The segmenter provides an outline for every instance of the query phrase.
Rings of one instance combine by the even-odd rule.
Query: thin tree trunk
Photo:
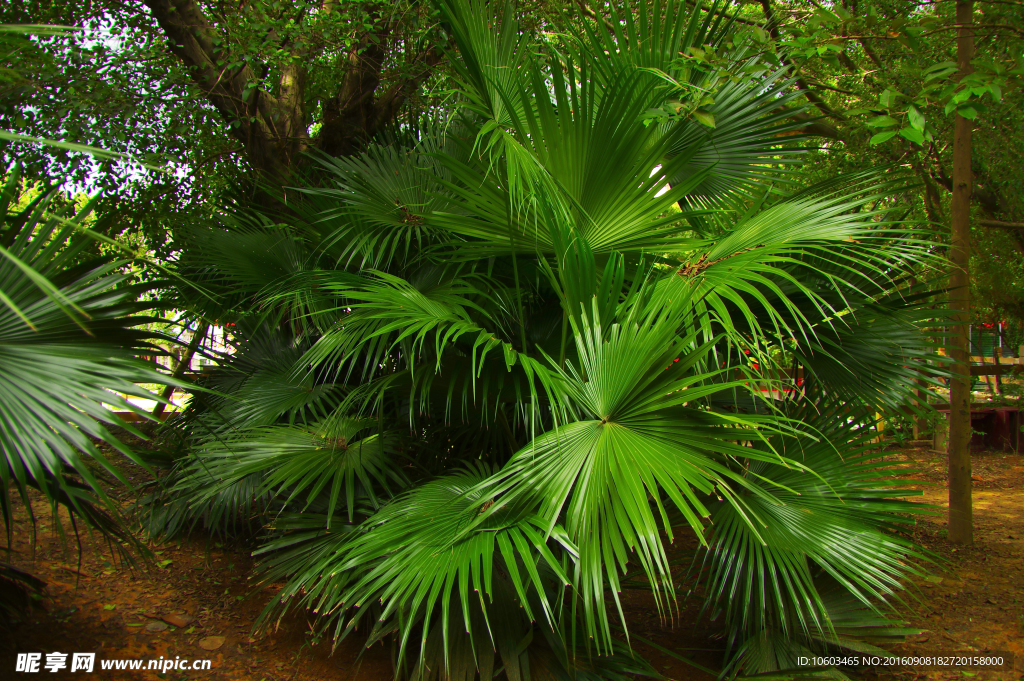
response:
[[[175,382],[180,380],[191,363],[192,359],[200,344],[205,337],[209,328],[209,323],[203,321],[194,334],[187,349],[179,360],[172,373],[172,378]],[[152,413],[153,417],[160,418],[167,405],[163,402],[158,402]],[[165,400],[169,400],[173,394],[174,388],[173,384],[165,387],[161,397]]]
[[[912,430],[913,440],[921,439],[922,435],[928,431],[928,423],[926,418],[917,414],[912,415],[913,421]],[[919,407],[927,403],[926,381],[922,378],[917,378],[916,383],[917,387],[914,391],[914,406]],[[919,282],[916,277],[912,277],[910,281],[911,290],[915,290]]]
[[[970,213],[973,180],[971,166],[971,144],[972,122],[956,114],[954,128],[953,183],[951,235],[951,250],[950,305],[954,311],[950,355],[954,361],[950,393],[950,425],[948,451],[949,516],[948,537],[950,542],[958,544],[973,544],[972,491],[972,474],[970,454],[971,425],[970,410],[970,357],[968,331],[970,303],[969,285]],[[958,0],[956,4],[956,21],[959,26],[957,41],[957,59],[961,79],[969,73],[974,51],[973,31],[970,26],[973,16],[973,0]]]
[[[913,440],[921,439],[924,434],[928,432],[929,427],[927,418],[919,415],[913,415]],[[916,379],[917,387],[914,392],[916,398],[915,403],[919,407],[927,404],[927,399],[926,384],[924,379]]]

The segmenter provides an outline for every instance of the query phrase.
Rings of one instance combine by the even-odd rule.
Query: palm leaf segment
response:
[[[839,631],[842,611],[884,637],[876,599],[893,595],[916,550],[893,534],[893,514],[914,509],[867,482],[878,471],[861,452],[867,419],[843,417],[841,429],[822,426],[837,415],[844,381],[827,361],[844,362],[864,335],[919,366],[931,356],[926,343],[903,347],[860,312],[880,303],[909,335],[924,319],[896,291],[908,271],[930,264],[927,236],[889,215],[901,182],[865,174],[782,197],[765,186],[786,181],[765,162],[791,158],[777,143],[788,98],[784,74],[768,74],[760,90],[729,90],[719,99],[721,132],[686,123],[644,125],[645,113],[669,96],[659,86],[680,49],[728,35],[717,10],[696,17],[671,4],[641,7],[648,19],[582,29],[563,44],[545,46],[519,27],[511,6],[441,2],[441,12],[455,42],[459,108],[410,149],[374,148],[356,161],[338,161],[335,189],[314,192],[301,226],[306,257],[262,279],[262,309],[286,310],[312,345],[295,364],[289,379],[338,388],[332,418],[373,422],[378,454],[346,479],[348,464],[284,444],[291,418],[280,408],[257,426],[239,410],[224,425],[240,438],[202,450],[202,464],[224,462],[207,489],[235,483],[243,471],[259,476],[256,489],[286,499],[264,552],[268,579],[290,578],[281,600],[314,608],[337,637],[373,621],[371,642],[394,633],[399,673],[415,678],[466,678],[502,667],[507,678],[526,678],[525,662],[556,659],[562,674],[620,654],[609,612],[633,560],[667,612],[680,577],[666,542],[688,528],[708,544],[708,609],[724,612],[736,671],[784,667],[785,655],[765,662],[763,641],[790,640],[792,650],[854,644],[855,624]],[[793,343],[820,380],[794,401],[816,405],[823,420],[764,397],[750,385],[772,380],[771,348]],[[870,385],[886,385],[890,401],[907,395],[897,372],[875,363]],[[410,461],[400,481],[384,474],[398,451]],[[850,490],[829,486],[834,476],[859,482]],[[738,593],[755,600],[747,616]],[[232,479],[228,463],[243,462]]]
[[[769,447],[799,457],[816,475],[756,461],[748,469],[778,486],[772,502],[744,493],[733,504],[715,503],[707,533],[709,545],[702,570],[697,573],[710,594],[705,606],[721,613],[730,625],[731,643],[750,659],[733,663],[748,675],[779,670],[779,658],[765,658],[756,652],[765,641],[800,640],[806,651],[830,645],[867,651],[869,642],[910,632],[874,613],[876,599],[898,598],[901,578],[932,559],[899,533],[899,526],[922,508],[905,499],[920,492],[902,489],[903,484],[879,480],[890,465],[879,462],[880,455],[872,449],[873,431],[865,427],[865,414],[852,414],[852,418],[836,419],[836,408],[795,414],[816,437],[777,435],[754,447]],[[795,659],[781,669],[796,668]],[[856,621],[865,627],[858,635]]]
[[[141,436],[113,410],[148,415],[124,396],[153,397],[137,383],[164,382],[164,377],[135,355],[162,353],[152,342],[161,337],[138,327],[156,320],[139,314],[147,306],[135,300],[150,287],[132,284],[124,262],[99,254],[95,240],[107,238],[114,216],[92,217],[95,200],[76,211],[63,204],[57,190],[41,191],[33,200],[23,201],[21,169],[14,166],[0,192],[0,328],[0,434],[0,474],[2,519],[9,536],[13,529],[11,490],[15,491],[32,514],[28,488],[36,488],[51,503],[65,505],[72,516],[115,540],[115,546],[138,545],[133,536],[119,521],[120,510],[97,482],[97,468],[131,486],[103,452],[98,443],[139,463],[143,462],[112,433],[112,428],[121,428]]]

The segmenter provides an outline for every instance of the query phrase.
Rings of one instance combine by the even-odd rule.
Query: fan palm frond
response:
[[[95,204],[90,202],[75,214],[60,206],[58,194],[52,190],[19,212],[12,207],[21,179],[19,170],[9,173],[0,210],[4,219],[0,265],[0,368],[0,392],[0,447],[5,455],[0,474],[5,496],[11,484],[27,505],[26,485],[42,490],[51,501],[69,504],[69,510],[87,519],[102,517],[95,504],[117,513],[95,477],[94,464],[127,485],[127,480],[100,449],[99,442],[141,464],[141,460],[110,431],[114,427],[143,436],[113,410],[149,415],[128,399],[131,395],[151,399],[152,395],[137,384],[165,381],[152,365],[135,358],[137,353],[158,354],[164,352],[152,343],[161,336],[136,328],[155,320],[140,314],[146,306],[135,301],[147,287],[130,284],[130,276],[121,271],[124,264],[100,255],[86,230],[104,231],[110,218],[101,217],[91,228],[87,222]],[[3,522],[10,528],[10,504],[4,503]],[[83,484],[76,484],[69,475],[77,476]]]
[[[305,188],[289,229],[253,217],[210,236],[195,269],[238,283],[242,336],[276,338],[262,358],[242,347],[208,383],[223,394],[196,399],[181,423],[196,456],[180,465],[170,497],[219,519],[246,520],[268,534],[260,554],[266,580],[288,580],[264,622],[291,604],[316,611],[323,631],[337,639],[365,632],[370,643],[392,640],[400,678],[612,678],[651,670],[633,659],[611,622],[623,619],[619,591],[628,582],[646,584],[662,612],[673,608],[679,578],[666,543],[687,532],[707,546],[699,576],[730,647],[729,673],[783,672],[798,651],[870,645],[904,630],[885,623],[885,603],[898,600],[902,581],[930,559],[905,537],[905,519],[922,508],[907,501],[867,442],[872,421],[839,401],[901,408],[913,379],[937,368],[921,328],[934,322],[926,291],[907,282],[938,264],[929,233],[896,212],[907,179],[875,171],[849,175],[798,192],[787,189],[788,165],[797,159],[788,71],[763,68],[739,47],[730,57],[757,78],[717,88],[710,107],[717,126],[650,115],[671,97],[666,81],[703,87],[700,73],[686,73],[678,52],[728,43],[730,18],[722,5],[692,12],[673,2],[645,2],[559,36],[534,36],[520,26],[513,4],[437,0],[443,26],[453,40],[451,98],[431,123],[382,139],[358,158],[323,160],[331,187]],[[775,399],[783,371],[777,350],[802,367],[808,383],[785,399]],[[268,249],[252,257],[229,249],[234,230],[246,249]]]

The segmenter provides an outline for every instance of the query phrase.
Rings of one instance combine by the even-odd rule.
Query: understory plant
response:
[[[144,438],[122,415],[149,416],[128,397],[153,398],[141,385],[166,381],[153,364],[138,357],[162,353],[155,342],[164,338],[150,329],[157,319],[145,314],[151,304],[142,300],[154,285],[136,281],[132,271],[133,258],[121,258],[117,248],[105,253],[100,244],[115,244],[117,217],[114,213],[94,214],[96,198],[77,205],[53,183],[23,178],[20,165],[9,168],[0,189],[0,455],[0,518],[6,542],[0,549],[6,559],[15,552],[14,537],[32,528],[37,512],[47,507],[56,516],[60,509],[68,514],[76,539],[79,531],[97,531],[119,557],[132,561],[146,551],[127,525],[119,502],[106,491],[103,481],[131,486],[117,462],[122,456],[145,466],[143,459],[123,442],[125,432]],[[0,626],[22,617],[46,586],[43,580],[0,560]],[[67,540],[63,521],[52,524],[63,542]],[[26,512],[18,528],[16,512],[20,506]]]
[[[512,4],[438,0],[441,23],[451,41],[452,72],[444,104],[386,133],[358,157],[322,158],[322,183],[290,189],[274,214],[235,204],[217,223],[181,234],[181,273],[218,297],[201,299],[207,317],[235,322],[234,348],[174,426],[183,452],[149,504],[150,531],[167,534],[195,527],[253,537],[264,582],[284,585],[263,616],[266,625],[293,606],[313,612],[321,635],[392,646],[396,679],[616,679],[657,673],[635,653],[620,593],[643,588],[666,620],[674,619],[685,593],[701,594],[703,624],[724,637],[723,675],[738,676],[792,670],[807,651],[864,650],[908,632],[886,614],[926,557],[904,533],[918,509],[873,448],[874,415],[909,404],[935,353],[921,329],[933,319],[932,292],[913,282],[936,263],[931,233],[903,220],[906,181],[894,168],[845,176],[797,192],[789,187],[804,145],[790,75],[733,42],[727,7],[648,2],[605,23],[579,19],[558,35],[524,29]],[[728,54],[750,78],[723,79],[678,57],[712,49]],[[668,115],[680,84],[706,93],[700,116]],[[677,547],[684,536],[695,538],[696,552]]]

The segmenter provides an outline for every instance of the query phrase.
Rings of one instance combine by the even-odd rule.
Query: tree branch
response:
[[[329,155],[342,156],[358,153],[376,132],[377,115],[374,98],[376,90],[380,83],[385,56],[384,45],[389,33],[388,27],[378,27],[376,31],[366,36],[350,48],[346,59],[344,75],[336,95],[322,103],[323,117],[321,129],[317,141],[319,148]]]
[[[413,62],[415,64],[421,64],[421,68],[417,69],[410,75],[393,84],[384,94],[378,97],[376,105],[377,117],[374,127],[379,128],[395,117],[404,103],[420,86],[429,76],[437,65],[442,61],[443,56],[439,50],[431,48],[417,55]]]
[[[838,128],[822,120],[821,117],[813,117],[805,113],[793,114],[792,118],[804,123],[803,127],[795,131],[791,134],[801,134],[826,138],[836,140],[842,139]]]
[[[846,119],[842,115],[832,109],[807,83],[802,76],[796,75],[795,81],[798,88],[806,98],[810,102],[826,116],[841,121]],[[776,18],[770,0],[759,0],[766,20],[766,29],[770,36],[776,44],[780,43],[781,36]],[[780,56],[780,62],[791,70],[795,74],[799,73],[794,65],[785,58]]]
[[[167,37],[169,50],[188,67],[193,80],[229,125],[231,134],[242,144],[249,162],[254,168],[278,182],[287,179],[293,159],[306,147],[303,95],[305,70],[298,58],[284,68],[281,81],[281,97],[277,98],[254,87],[258,79],[250,64],[237,58],[225,44],[218,32],[194,0],[143,0]]]
[[[1009,229],[1024,229],[1024,222],[1008,222],[993,220],[978,220],[978,225],[989,227]]]

